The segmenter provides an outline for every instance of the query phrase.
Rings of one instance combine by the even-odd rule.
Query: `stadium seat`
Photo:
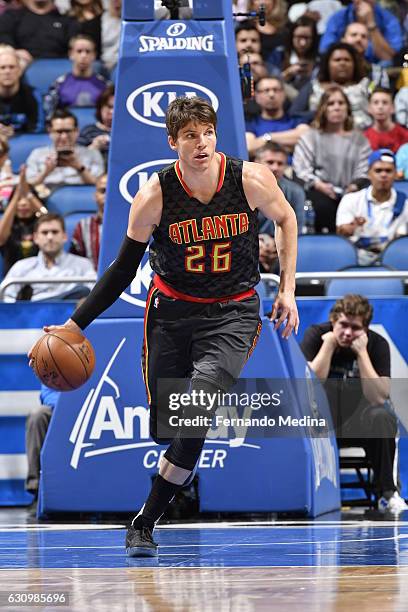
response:
[[[79,129],[80,130],[86,126],[95,123],[96,119],[95,112],[95,107],[70,107],[70,111],[77,117]]]
[[[402,180],[400,181],[396,181],[394,184],[394,188],[398,191],[405,193],[407,198],[408,198],[408,180]]]
[[[368,278],[348,279],[335,279],[331,280],[326,283],[326,296],[333,297],[342,297],[348,293],[355,293],[364,295],[369,297],[380,296],[395,296],[404,294],[404,286],[402,280],[390,278]],[[378,271],[391,270],[390,266],[353,266],[342,269],[345,271]]]
[[[21,164],[25,163],[29,155],[34,148],[45,146],[50,146],[51,142],[49,136],[46,134],[24,134],[13,137],[9,140],[10,150],[9,156],[12,164],[13,172],[18,173]]]
[[[398,270],[408,270],[408,236],[404,236],[391,241],[388,245],[384,250],[382,256],[382,263],[385,265],[390,266]]]
[[[335,235],[300,235],[298,241],[298,252],[297,271],[302,272],[335,271],[347,266],[353,265],[357,265],[357,253],[352,243],[345,238]]]
[[[54,191],[49,197],[46,204],[49,211],[52,212],[56,212],[64,216],[81,211],[83,214],[96,212],[96,205],[94,198],[95,186],[81,185],[79,186],[64,186]]]
[[[88,211],[84,212],[80,211],[78,212],[70,213],[64,217],[65,226],[68,239],[64,246],[64,251],[68,251],[72,238],[73,233],[75,228],[77,224],[81,219],[90,215],[91,213]]]
[[[72,64],[70,60],[65,58],[63,59],[39,59],[34,61],[27,69],[24,76],[27,83],[38,90],[42,96],[46,94],[51,84],[60,76],[72,70]]]

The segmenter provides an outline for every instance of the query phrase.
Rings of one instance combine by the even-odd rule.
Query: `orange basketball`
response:
[[[60,330],[58,331],[44,334],[37,342],[33,348],[32,355],[34,372],[37,376],[46,386],[59,391],[70,391],[78,388],[86,382],[92,374],[95,364],[95,354],[91,343],[83,336],[76,332],[68,330]]]

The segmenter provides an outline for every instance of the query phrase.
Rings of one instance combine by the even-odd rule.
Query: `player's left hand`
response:
[[[362,353],[367,350],[368,341],[368,337],[366,333],[362,331],[361,335],[354,339],[351,345],[352,350],[358,355]]]
[[[286,321],[282,335],[283,338],[288,339],[294,329],[296,334],[298,333],[299,321],[299,317],[295,297],[293,292],[279,292],[276,297],[271,314],[271,320],[274,321],[277,319],[274,326],[275,331]]]

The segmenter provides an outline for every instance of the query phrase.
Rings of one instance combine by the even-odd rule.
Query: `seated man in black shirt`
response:
[[[44,116],[42,108],[42,103],[39,94],[31,87],[27,84],[21,81],[21,70],[17,54],[13,48],[6,46],[0,49],[0,133],[9,138],[16,134],[29,132],[36,133],[44,131]]]
[[[389,402],[390,380],[390,351],[388,343],[382,336],[367,328],[372,318],[373,310],[367,299],[362,296],[349,294],[336,302],[331,311],[329,322],[311,326],[306,330],[301,347],[310,367],[325,386],[336,429],[337,439],[339,446],[362,446],[373,466],[375,485],[379,497],[378,510],[391,512],[396,514],[408,509],[406,503],[399,495],[394,463],[396,451],[397,420]]]
[[[11,45],[18,51],[19,58],[27,65],[34,59],[43,58],[66,58],[68,51],[68,42],[71,36],[75,34],[78,27],[74,20],[65,15],[61,15],[54,4],[53,0],[23,0],[23,8],[6,10],[0,17],[0,43]]]

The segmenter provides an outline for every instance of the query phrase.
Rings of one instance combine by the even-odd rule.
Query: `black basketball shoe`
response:
[[[152,557],[158,555],[158,545],[153,539],[152,534],[154,530],[144,524],[139,527],[135,527],[131,524],[127,530],[126,541],[126,552],[129,557]]]

